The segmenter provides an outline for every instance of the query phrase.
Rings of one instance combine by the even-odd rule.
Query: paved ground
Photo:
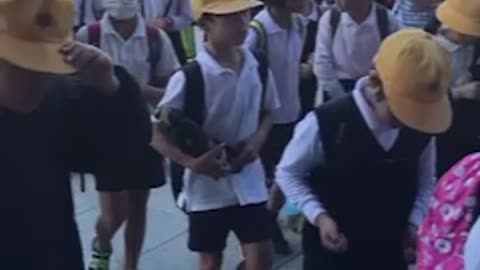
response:
[[[147,235],[140,266],[140,270],[195,270],[196,260],[196,256],[188,251],[186,247],[187,236],[186,232],[187,224],[184,216],[173,204],[169,188],[165,187],[153,192],[149,205],[148,215],[149,219],[147,231]],[[97,196],[93,186],[93,181],[87,181],[87,192],[83,193],[79,192],[79,186],[78,179],[74,179],[73,185],[76,208],[76,215],[84,248],[84,254],[87,261],[90,255],[89,250],[90,242],[94,234],[94,224],[97,214]],[[301,270],[301,255],[299,251],[299,240],[297,235],[291,234],[287,234],[288,238],[294,243],[294,247],[297,252],[293,256],[275,258],[275,270]],[[233,237],[230,241],[229,248],[225,254],[225,270],[233,270],[240,259],[240,251]],[[121,232],[114,240],[114,246],[115,250],[112,270],[116,270],[120,269],[122,255],[123,251],[122,238]]]

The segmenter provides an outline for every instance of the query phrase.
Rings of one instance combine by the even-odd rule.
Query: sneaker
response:
[[[110,258],[113,252],[109,251],[105,252],[106,251],[101,251],[97,248],[96,243],[96,239],[94,239],[92,245],[92,255],[88,270],[109,270],[109,266]]]

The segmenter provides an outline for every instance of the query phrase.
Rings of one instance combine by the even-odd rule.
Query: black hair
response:
[[[285,5],[286,0],[263,0],[264,4],[267,6],[273,6],[280,7],[284,7]]]

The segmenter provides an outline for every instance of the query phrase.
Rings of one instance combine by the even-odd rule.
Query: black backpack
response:
[[[388,13],[388,9],[384,6],[380,4],[376,3],[376,11],[377,23],[381,40],[384,40],[390,33],[390,25]],[[335,4],[330,10],[330,18],[331,34],[332,40],[334,40],[341,18],[342,10]]]
[[[184,103],[184,107],[183,111],[186,116],[200,126],[204,123],[206,111],[205,102],[205,85],[201,67],[197,61],[192,61],[181,67],[186,79]],[[186,208],[184,204],[179,204],[178,199],[183,189],[183,179],[185,168],[178,164],[171,162],[170,167],[171,186],[173,195],[178,207],[183,211],[186,212]],[[252,51],[259,64],[258,69],[258,73],[263,87],[262,90],[261,104],[263,104],[265,99],[268,75],[268,60],[265,54],[259,51]]]

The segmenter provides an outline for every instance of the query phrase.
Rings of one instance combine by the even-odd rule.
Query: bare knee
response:
[[[199,269],[202,270],[220,270],[222,265],[222,258],[223,260],[222,254],[211,254],[203,253],[201,254],[200,255],[200,260],[199,265],[200,263]]]

